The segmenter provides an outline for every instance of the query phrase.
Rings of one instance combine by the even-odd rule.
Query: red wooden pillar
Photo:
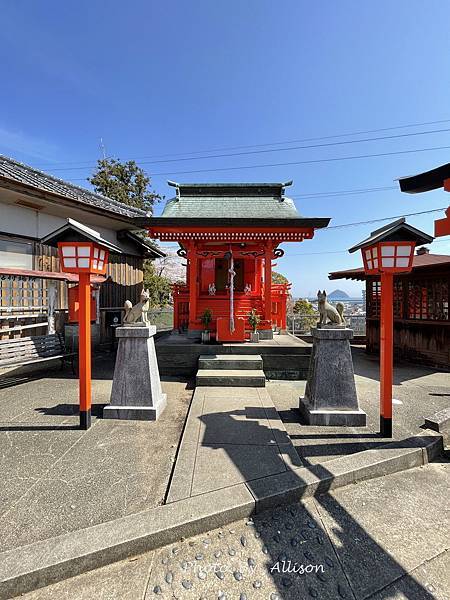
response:
[[[380,432],[383,437],[392,437],[392,395],[393,373],[393,274],[388,272],[381,272],[381,298],[380,333]]]
[[[80,428],[86,430],[90,428],[91,424],[91,313],[91,298],[90,273],[80,273],[79,276],[79,387],[80,409]]]
[[[196,245],[194,243],[189,246],[187,257],[188,257],[189,279],[189,329],[194,329],[195,325],[197,308],[197,269],[198,261],[196,255]]]
[[[286,320],[287,312],[287,293],[283,293],[281,297],[280,307],[281,309],[280,324],[280,328],[284,330],[285,329],[286,329],[287,324]]]
[[[268,242],[265,248],[264,275],[264,319],[270,323],[272,322],[272,245]]]

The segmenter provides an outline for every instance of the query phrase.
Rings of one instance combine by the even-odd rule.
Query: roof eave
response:
[[[0,187],[7,189],[49,202],[54,204],[56,203],[71,207],[76,207],[80,209],[94,214],[106,216],[116,221],[128,224],[133,224],[136,217],[121,214],[108,209],[90,204],[53,192],[41,189],[28,184],[5,177],[0,174]]]
[[[317,229],[327,227],[331,219],[322,217],[277,218],[199,218],[195,219],[191,218],[165,217],[138,217],[133,219],[133,223],[137,226],[142,228],[187,226],[192,227],[253,227],[275,227],[273,228],[287,227],[312,228]]]

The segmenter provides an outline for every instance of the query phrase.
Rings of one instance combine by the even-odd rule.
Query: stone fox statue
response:
[[[124,305],[125,309],[125,314],[123,322],[126,324],[134,323],[138,322],[142,322],[147,325],[149,324],[148,315],[147,315],[149,307],[149,300],[150,296],[148,290],[142,290],[140,297],[140,302],[139,302],[133,306],[130,300],[126,300]]]
[[[327,295],[325,289],[322,293],[319,289],[317,296],[318,298],[318,309],[320,314],[319,325],[325,325],[329,322],[338,325],[345,325],[346,323],[343,315],[344,307],[342,302],[336,302],[336,308],[330,304],[327,300]]]

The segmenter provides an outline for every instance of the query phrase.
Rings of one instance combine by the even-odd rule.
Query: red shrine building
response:
[[[275,328],[286,329],[286,308],[290,284],[272,283],[272,269],[275,261],[283,256],[284,252],[279,246],[286,242],[300,242],[313,238],[315,229],[328,226],[330,218],[306,218],[299,215],[292,199],[285,196],[285,188],[293,183],[277,183],[181,184],[169,182],[176,190],[175,198],[168,200],[161,216],[139,219],[139,224],[148,228],[150,237],[165,242],[177,242],[180,247],[177,254],[186,259],[187,272],[186,285],[174,285],[174,328],[187,331],[188,337],[197,338],[205,328],[200,317],[209,309],[212,314],[212,320],[208,327],[218,342],[243,342],[248,338],[251,328],[247,318],[251,310],[255,308],[261,320],[258,329],[261,339],[271,339]]]

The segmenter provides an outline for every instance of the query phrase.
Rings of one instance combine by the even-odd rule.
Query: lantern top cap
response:
[[[52,232],[51,232],[41,239],[41,243],[55,247],[57,246],[58,242],[92,242],[112,252],[119,254],[123,253],[119,247],[104,239],[98,232],[75,220],[68,218],[65,224]]]
[[[419,245],[430,243],[433,241],[433,237],[413,227],[406,222],[405,218],[401,218],[374,231],[370,235],[370,236],[358,244],[349,249],[350,254],[365,247],[381,242],[413,242]]]

